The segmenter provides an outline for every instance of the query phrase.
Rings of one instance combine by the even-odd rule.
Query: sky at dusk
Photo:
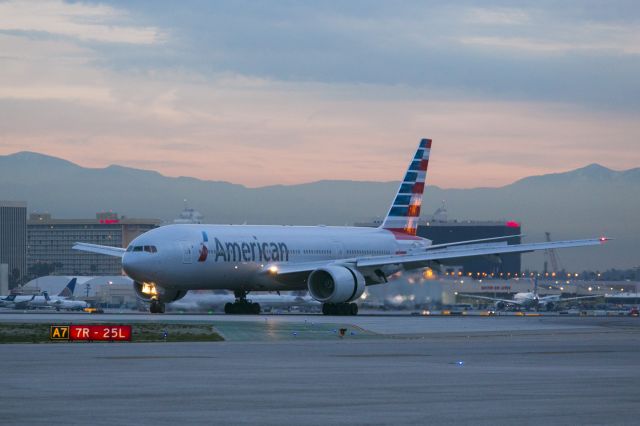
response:
[[[568,170],[596,162],[617,170],[640,166],[640,3],[636,1],[383,1],[148,1],[73,2],[45,1],[0,1],[0,155],[28,150],[61,157],[87,167],[103,167],[113,164],[156,170],[168,176],[190,176],[255,186],[299,183],[324,179],[399,180],[421,137],[434,139],[428,181],[443,187],[501,186],[524,176]]]

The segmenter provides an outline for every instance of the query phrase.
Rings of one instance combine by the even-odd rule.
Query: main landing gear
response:
[[[339,303],[335,304],[329,303],[325,303],[322,307],[322,313],[325,315],[350,316],[357,315],[358,311],[358,306],[354,303]]]
[[[248,301],[246,297],[248,292],[244,291],[238,291],[237,289],[234,293],[236,300],[234,303],[226,303],[224,308],[225,314],[251,314],[256,315],[260,314],[261,310],[259,303],[252,303]]]
[[[150,306],[150,313],[155,314],[160,314],[165,313],[165,304],[162,302],[157,301],[159,300],[152,300]]]

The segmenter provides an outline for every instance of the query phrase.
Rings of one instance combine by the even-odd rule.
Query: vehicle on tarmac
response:
[[[379,228],[354,227],[175,224],[153,229],[137,237],[126,249],[79,242],[72,247],[77,250],[119,257],[126,274],[134,280],[134,289],[139,297],[148,301],[151,313],[164,313],[166,304],[181,299],[189,290],[204,289],[232,290],[236,300],[225,308],[226,313],[258,314],[261,307],[248,301],[247,293],[258,291],[269,292],[307,290],[312,298],[322,304],[322,313],[330,315],[356,315],[359,307],[354,303],[364,292],[366,286],[386,283],[402,271],[438,267],[461,258],[574,247],[602,245],[606,238],[507,245],[508,236],[433,245],[431,240],[416,236],[432,143],[431,139],[422,139],[414,154],[384,221]]]

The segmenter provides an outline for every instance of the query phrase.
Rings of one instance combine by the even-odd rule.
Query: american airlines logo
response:
[[[203,263],[207,258],[208,254],[215,256],[214,262],[260,262],[283,261],[289,261],[289,250],[287,244],[280,242],[261,242],[254,236],[252,241],[247,242],[225,241],[221,241],[217,238],[214,238],[215,249],[208,248],[206,245],[208,238],[205,237],[198,261]]]

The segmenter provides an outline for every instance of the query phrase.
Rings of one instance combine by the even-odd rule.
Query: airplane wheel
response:
[[[150,313],[155,314],[160,314],[165,312],[165,304],[157,301],[153,301],[150,305]]]
[[[348,316],[357,315],[358,311],[358,306],[354,303],[343,303],[335,304],[325,303],[322,307],[322,313],[325,315]]]
[[[324,315],[339,315],[339,309],[338,305],[326,303],[324,305],[323,303],[322,311]]]
[[[354,316],[358,314],[358,308],[357,304],[353,303],[351,303],[350,306],[350,315]]]

